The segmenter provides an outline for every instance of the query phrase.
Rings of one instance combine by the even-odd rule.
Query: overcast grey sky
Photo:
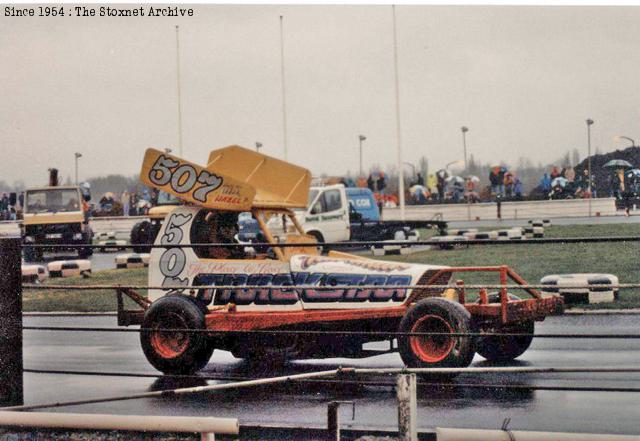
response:
[[[319,173],[337,174],[358,168],[358,134],[365,134],[364,155],[365,168],[374,163],[385,165],[396,162],[392,21],[391,6],[273,6],[195,5],[193,18],[9,17],[0,14],[0,144],[2,151],[0,180],[43,184],[47,168],[56,165],[64,176],[73,176],[73,153],[81,151],[80,179],[107,173],[137,174],[145,147],[169,147],[177,151],[177,115],[175,25],[180,24],[184,157],[204,165],[210,149],[231,144],[253,147],[256,140],[264,143],[263,153],[281,157],[283,153],[279,37],[279,14],[284,15],[285,55],[290,160]],[[544,163],[575,147],[586,153],[586,118],[594,118],[593,145],[605,151],[627,146],[612,139],[617,133],[640,140],[640,25],[639,7],[571,7],[397,6],[401,118],[405,162],[415,162],[424,154],[434,168],[462,158],[461,125],[469,126],[468,151],[485,161],[501,159],[514,164],[521,155]]]

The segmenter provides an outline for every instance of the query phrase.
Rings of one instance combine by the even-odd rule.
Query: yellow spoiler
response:
[[[255,189],[255,196],[253,200],[253,206],[259,208],[306,208],[311,178],[311,173],[307,169],[289,163],[236,145],[234,145],[211,151],[206,169],[211,172],[231,177]]]
[[[155,149],[146,149],[140,176],[141,182],[150,187],[170,193],[187,202],[213,209],[235,211],[248,211],[252,207],[256,191],[253,187],[221,171],[212,171],[169,154]]]

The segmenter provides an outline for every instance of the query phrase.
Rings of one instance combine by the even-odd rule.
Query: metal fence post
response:
[[[19,236],[0,236],[0,405],[23,405],[23,364],[22,341],[22,292],[21,269],[21,240]]]
[[[396,389],[398,404],[398,439],[401,441],[417,441],[417,409],[416,386],[416,374],[400,374],[397,378],[397,385]]]
[[[340,423],[339,412],[340,402],[333,401],[328,404],[328,415],[327,426],[328,428],[327,439],[330,440],[340,441]]]

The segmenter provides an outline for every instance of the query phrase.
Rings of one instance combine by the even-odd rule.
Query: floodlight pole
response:
[[[359,176],[363,176],[363,167],[362,162],[363,164],[362,157],[362,151],[363,141],[366,140],[366,136],[362,135],[359,135]]]
[[[74,154],[75,158],[75,185],[78,185],[79,180],[78,179],[78,159],[83,156],[82,155],[82,154],[77,152]]]
[[[255,141],[256,152],[259,152],[260,150],[260,149],[263,145],[262,143],[257,141],[256,143]]]
[[[395,94],[396,116],[397,157],[397,161],[399,176],[399,194],[400,216],[403,222],[405,219],[405,206],[404,183],[404,173],[402,163],[402,149],[401,126],[400,110],[399,87],[398,62],[397,39],[396,18],[395,5],[392,5],[393,25],[394,65],[395,81]]]
[[[179,32],[179,26],[177,25],[175,26],[176,32],[176,60],[177,82],[178,113],[178,145],[181,158],[183,155],[182,132],[182,122],[181,99],[181,91],[180,68],[180,55]]]
[[[595,122],[591,119],[587,119],[586,122],[587,126],[588,146],[588,180],[589,202],[589,217],[593,216],[592,215],[592,197],[593,199],[592,191],[592,187],[591,154],[591,126]]]
[[[283,125],[284,159],[286,161],[288,161],[287,121],[286,106],[286,99],[285,76],[284,53],[284,44],[283,21],[283,16],[281,15],[279,16],[280,22],[280,44],[281,66],[281,73],[282,95],[282,119]]]
[[[466,137],[466,134],[469,130],[466,126],[462,126],[461,129],[463,141],[463,145],[464,163],[465,172],[469,173],[468,172],[467,153]]]

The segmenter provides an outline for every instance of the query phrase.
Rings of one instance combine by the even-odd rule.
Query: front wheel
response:
[[[133,246],[133,251],[136,253],[149,253],[152,247],[151,246],[155,240],[154,228],[150,221],[145,220],[135,224],[131,231],[130,241]]]
[[[212,343],[203,332],[190,332],[206,330],[204,311],[195,301],[187,297],[179,295],[169,295],[155,301],[145,314],[142,325],[143,330],[140,335],[142,349],[148,361],[158,370],[167,374],[189,374],[197,372],[207,364],[215,348]]]
[[[471,362],[475,353],[472,337],[460,335],[454,336],[445,335],[457,333],[463,334],[471,332],[471,317],[468,311],[460,304],[438,297],[434,297],[421,300],[408,309],[399,326],[399,331],[403,333],[431,333],[435,335],[405,336],[399,336],[398,344],[401,357],[405,364],[412,368],[456,368],[467,367]]]

